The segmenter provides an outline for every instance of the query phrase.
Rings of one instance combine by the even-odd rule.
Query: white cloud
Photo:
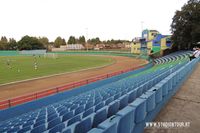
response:
[[[0,36],[4,36],[13,37],[19,40],[22,36],[26,35],[37,36],[47,36],[52,42],[58,35],[67,39],[70,35],[74,35],[77,37],[81,35],[86,35],[86,28],[88,28],[88,36],[89,38],[98,36],[102,39],[128,39],[130,40],[136,36],[140,36],[141,32],[141,21],[143,21],[143,28],[156,29],[164,34],[169,34],[171,20],[173,16],[175,11],[180,9],[187,0],[118,0],[0,0],[0,6],[1,4],[0,13],[1,20],[0,23]]]

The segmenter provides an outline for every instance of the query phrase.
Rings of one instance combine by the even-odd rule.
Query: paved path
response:
[[[165,106],[157,116],[154,122],[190,122],[190,126],[186,128],[182,128],[164,129],[154,129],[156,128],[151,129],[147,129],[146,128],[145,133],[200,133],[200,64],[199,62],[197,68],[193,71],[192,75],[189,77],[176,94],[177,95],[173,96],[166,106]]]

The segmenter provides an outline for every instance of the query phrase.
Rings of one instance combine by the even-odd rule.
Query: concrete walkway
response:
[[[199,62],[197,68],[193,71],[192,75],[188,78],[176,94],[171,99],[167,104],[160,112],[157,116],[154,122],[190,122],[188,127],[188,123],[186,127],[166,128],[154,128],[156,127],[149,128],[144,131],[144,133],[200,133],[200,64]]]

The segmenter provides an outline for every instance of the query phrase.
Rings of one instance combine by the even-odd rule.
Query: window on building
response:
[[[157,33],[152,33],[151,35],[155,37],[156,37]]]
[[[166,38],[166,43],[171,43],[171,39],[170,38]]]

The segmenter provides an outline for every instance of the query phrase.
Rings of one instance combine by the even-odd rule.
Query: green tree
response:
[[[21,50],[33,50],[40,49],[44,49],[44,47],[42,43],[35,37],[31,37],[27,35],[23,37],[22,38],[18,43],[18,49]]]
[[[200,1],[198,0],[189,0],[181,9],[181,11],[176,11],[171,25],[172,36],[173,46],[174,49],[190,49],[196,45],[197,45],[198,42],[200,42]]]
[[[4,36],[2,36],[0,42],[0,50],[6,50],[8,47],[8,41],[6,37]]]
[[[97,45],[95,44],[100,44],[101,42],[99,38],[100,37],[96,37],[96,38],[89,39],[88,42],[90,44]]]
[[[66,45],[65,39],[62,39],[60,36],[56,38],[54,42],[54,47],[58,48],[62,45]]]
[[[70,36],[68,40],[68,44],[76,44],[77,42],[76,43],[76,38],[74,36]]]
[[[80,36],[78,40],[78,43],[85,45],[86,41],[84,36]]]
[[[62,44],[60,45],[66,45],[66,42],[64,38],[62,40]]]
[[[8,44],[8,50],[17,50],[18,47],[17,42],[14,38],[10,38]]]
[[[49,43],[49,39],[46,37],[39,37],[38,40],[42,43],[45,48],[48,48]]]

